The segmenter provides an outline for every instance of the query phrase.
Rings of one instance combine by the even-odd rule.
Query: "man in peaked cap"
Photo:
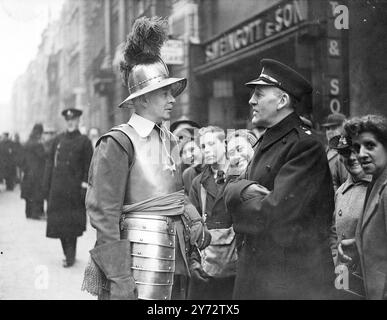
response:
[[[75,262],[77,237],[81,236],[86,229],[86,216],[85,199],[88,177],[88,171],[93,149],[90,141],[87,136],[81,134],[78,128],[82,111],[74,108],[67,108],[61,112],[66,122],[66,128],[65,132],[59,134],[46,146],[48,147],[44,181],[45,190],[47,201],[47,225],[46,236],[50,238],[60,238],[65,258],[63,261],[63,267],[71,267]]]
[[[62,111],[62,115],[64,116],[66,120],[70,120],[72,119],[79,118],[82,114],[82,110],[81,110],[74,108],[68,108]]]
[[[247,83],[253,92],[249,103],[253,110],[253,125],[266,128],[255,149],[254,155],[243,178],[229,184],[225,190],[225,199],[227,207],[232,215],[235,232],[241,234],[244,238],[238,262],[236,281],[233,298],[238,299],[318,299],[329,298],[334,278],[333,264],[328,243],[328,233],[334,208],[333,188],[328,164],[323,145],[319,142],[310,128],[306,128],[295,111],[295,105],[303,96],[312,92],[311,84],[296,71],[278,61],[264,58],[261,62],[262,70],[258,78]]]
[[[92,226],[97,230],[97,239],[95,248],[90,251],[91,259],[85,273],[83,288],[101,299],[180,299],[185,297],[186,278],[189,274],[187,258],[189,246],[194,244],[201,248],[209,243],[209,237],[200,216],[194,207],[185,201],[181,177],[178,152],[172,152],[177,142],[172,134],[162,122],[169,120],[176,98],[186,88],[186,78],[170,78],[168,70],[160,55],[160,49],[167,36],[165,22],[157,17],[150,19],[143,17],[136,20],[128,37],[124,51],[124,59],[121,64],[121,71],[130,95],[119,105],[132,104],[135,110],[128,122],[112,129],[97,141],[90,169],[89,185],[86,198],[86,205]]]

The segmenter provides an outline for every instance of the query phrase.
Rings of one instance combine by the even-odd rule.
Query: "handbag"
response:
[[[236,275],[237,250],[236,245],[236,236],[232,226],[228,228],[209,229],[211,236],[211,242],[206,248],[200,251],[201,259],[202,270],[212,277],[224,277]],[[206,205],[206,197],[207,193],[202,184],[201,187],[201,196],[203,217],[204,223],[206,220],[206,215],[205,211]]]

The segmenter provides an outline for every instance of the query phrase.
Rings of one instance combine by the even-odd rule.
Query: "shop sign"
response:
[[[329,107],[328,113],[347,113],[343,105],[346,94],[344,79],[345,62],[343,58],[344,51],[343,42],[345,34],[343,30],[347,30],[346,26],[346,22],[337,8],[346,8],[346,6],[336,1],[329,1],[327,7],[328,11],[327,40],[326,54],[327,64],[325,87],[326,96],[324,105]],[[337,22],[339,18],[344,21],[342,26]],[[341,9],[345,14],[345,10]]]
[[[175,65],[180,65],[184,64],[184,44],[182,40],[167,40],[164,44],[161,49],[161,56],[164,61],[166,64]]]
[[[272,8],[241,25],[227,32],[223,35],[208,43],[205,48],[206,62],[212,61],[249,46],[264,39],[272,37],[290,28],[299,24],[307,19],[307,0],[294,0],[292,1],[285,1],[279,5]]]

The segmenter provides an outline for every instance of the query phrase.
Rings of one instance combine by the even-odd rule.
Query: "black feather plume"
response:
[[[140,63],[145,63],[149,61],[156,60],[159,58],[162,45],[167,39],[167,21],[158,17],[149,18],[143,17],[136,20],[132,27],[132,31],[129,35],[126,44],[124,54],[126,62],[131,66]]]
[[[162,46],[167,39],[168,38],[167,21],[159,17],[154,17],[150,18],[142,17],[135,21],[132,27],[132,32],[128,35],[124,51],[124,59],[120,64],[120,69],[123,75],[123,79],[126,86],[127,82],[127,77],[130,71],[135,65],[145,63],[152,63],[158,61],[160,58],[160,51]]]

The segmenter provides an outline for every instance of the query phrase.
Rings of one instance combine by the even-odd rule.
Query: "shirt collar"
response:
[[[133,127],[140,137],[144,138],[148,136],[149,136],[155,125],[156,124],[152,121],[138,115],[139,114],[133,113],[131,117],[128,122],[129,125]]]
[[[371,181],[373,176],[367,175],[363,178],[355,182],[350,174],[348,174],[348,177],[343,186],[342,193],[343,194],[348,191],[351,187],[355,185],[362,184],[368,185]]]

